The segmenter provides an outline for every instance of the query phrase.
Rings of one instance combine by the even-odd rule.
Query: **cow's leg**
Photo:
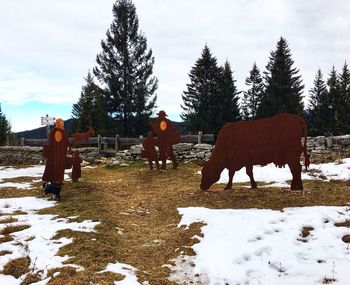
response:
[[[303,190],[303,186],[301,178],[301,173],[302,167],[300,163],[299,159],[295,160],[294,160],[288,163],[288,165],[291,171],[293,177],[292,180],[291,186],[291,190]]]
[[[248,165],[250,166],[246,166],[246,174],[249,176],[251,184],[251,188],[255,189],[257,188],[257,184],[255,180],[254,181],[253,172],[253,165]]]
[[[235,173],[235,171],[231,170],[229,170],[229,179],[227,184],[224,190],[232,190],[232,183],[233,177]]]

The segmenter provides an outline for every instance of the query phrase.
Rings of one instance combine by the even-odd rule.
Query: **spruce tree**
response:
[[[232,121],[236,121],[241,120],[240,109],[239,110],[238,97],[239,93],[235,84],[236,80],[233,79],[233,73],[230,64],[227,60],[221,70],[222,76],[222,80],[221,93],[218,97],[222,97],[221,102],[221,108],[222,106],[221,115],[221,120],[218,126],[219,127],[218,132],[224,123]]]
[[[261,103],[261,99],[263,94],[263,80],[260,74],[260,71],[257,66],[255,61],[251,70],[249,77],[246,78],[245,83],[248,87],[248,90],[243,92],[242,107],[242,111],[243,119],[248,120],[253,120],[257,118],[257,112],[259,107]]]
[[[320,135],[324,133],[324,128],[328,123],[329,120],[328,115],[329,102],[328,101],[328,94],[325,82],[324,82],[322,73],[320,69],[319,69],[316,74],[314,81],[314,87],[309,90],[310,97],[309,104],[309,113],[308,117],[309,131],[310,135]]]
[[[79,99],[77,103],[73,104],[72,117],[75,119],[73,124],[72,131],[75,132],[84,132],[90,127],[94,128],[95,132],[102,135],[107,135],[108,119],[106,110],[106,106],[102,92],[102,90],[95,83],[92,75],[89,71],[85,79],[86,83],[82,88],[81,94]]]
[[[258,117],[268,117],[282,112],[286,112],[303,115],[303,110],[302,93],[304,86],[300,75],[298,75],[299,70],[293,67],[294,61],[292,60],[291,53],[286,40],[281,37],[277,44],[276,50],[271,52],[268,64],[264,73],[265,85],[265,89],[258,112]]]
[[[113,7],[113,13],[114,19],[110,27],[106,33],[106,39],[101,41],[102,52],[98,54],[96,59],[97,65],[93,70],[95,75],[103,86],[109,116],[113,119],[116,124],[120,123],[120,130],[123,135],[134,135],[146,132],[145,126],[155,107],[156,101],[156,95],[154,95],[157,88],[158,82],[157,78],[152,76],[154,60],[151,49],[147,50],[147,44],[146,37],[139,30],[139,22],[135,7],[131,0],[118,0]]]
[[[343,67],[342,72],[339,76],[339,97],[337,101],[337,112],[339,115],[337,126],[339,130],[340,134],[349,134],[350,132],[350,72],[347,63],[345,62]]]
[[[211,128],[211,122],[212,120],[216,121],[214,108],[211,104],[218,93],[220,89],[219,77],[221,73],[220,69],[218,66],[216,58],[211,54],[209,47],[205,45],[200,58],[196,62],[189,74],[190,82],[187,86],[187,91],[184,91],[182,96],[183,102],[181,106],[184,111],[181,115],[181,117],[184,121],[188,121],[190,130],[193,131],[201,131],[208,132],[213,131]]]
[[[11,132],[11,126],[6,117],[3,113],[1,109],[1,103],[0,106],[0,145],[2,145],[6,144],[7,140],[7,136],[9,136]]]
[[[325,135],[338,135],[340,132],[339,126],[340,114],[339,110],[340,94],[340,86],[338,76],[334,66],[333,67],[330,73],[329,78],[327,81],[328,91],[328,101],[327,99],[328,106],[327,113],[328,123],[325,125],[324,132]]]
[[[221,128],[225,122],[239,119],[239,114],[237,100],[237,91],[234,82],[230,65],[226,62],[225,67],[219,67],[216,59],[211,53],[209,48],[206,44],[200,57],[196,62],[189,74],[190,82],[187,86],[187,90],[182,93],[183,104],[181,106],[184,111],[180,117],[189,124],[189,129],[194,132],[201,131],[208,133],[217,133]]]

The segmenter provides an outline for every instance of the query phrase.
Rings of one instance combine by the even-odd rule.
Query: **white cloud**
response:
[[[33,70],[17,69],[10,68],[8,69],[0,68],[0,101],[9,104],[17,105],[34,100],[43,103],[54,103],[58,104],[63,103],[75,103],[79,95],[80,89],[79,84],[72,84],[72,82],[67,82],[62,78],[50,78],[43,75],[39,74]]]
[[[226,59],[230,61],[239,90],[245,89],[244,81],[255,60],[262,72],[267,64],[270,51],[274,49],[280,36],[284,36],[288,40],[295,63],[295,67],[299,68],[305,85],[305,95],[312,86],[314,75],[319,67],[326,76],[334,64],[339,72],[345,60],[349,61],[350,38],[347,36],[350,29],[350,2],[339,0],[332,1],[322,0],[303,1],[299,0],[251,0],[219,0],[214,2],[207,0],[180,0],[176,1],[154,0],[134,0],[140,23],[140,29],[144,32],[155,59],[154,73],[159,79],[158,106],[171,112],[181,113],[181,94],[189,82],[188,73],[200,55],[206,42],[221,65]],[[79,96],[87,71],[95,66],[96,54],[101,51],[100,42],[113,19],[112,12],[113,0],[92,1],[44,0],[23,1],[15,0],[2,0],[0,4],[0,36],[2,40],[0,47],[0,69],[3,74],[0,78],[0,100],[15,104],[28,100],[36,99],[45,102],[74,102]]]

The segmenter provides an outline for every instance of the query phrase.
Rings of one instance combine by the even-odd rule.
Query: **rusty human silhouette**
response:
[[[172,124],[171,120],[166,119],[166,115],[165,111],[161,111],[157,114],[158,118],[152,125],[153,132],[157,135],[157,141],[158,143],[160,160],[162,161],[161,169],[166,170],[166,160],[168,156],[173,164],[173,169],[175,169],[179,166],[173,150],[172,146],[180,142],[180,134]]]
[[[66,131],[64,129],[64,121],[59,117],[55,122],[55,126],[50,132],[48,141],[44,147],[43,154],[47,159],[45,168],[44,173],[42,179],[45,182],[49,182],[56,183],[61,185],[64,179],[65,163],[68,151],[71,151],[71,149]]]
[[[79,178],[81,178],[81,168],[82,158],[80,156],[80,152],[77,150],[75,151],[74,152],[72,166],[72,181],[74,182],[78,182]]]
[[[143,149],[144,147],[143,156],[146,157],[148,160],[149,166],[152,171],[153,167],[153,161],[155,161],[155,163],[158,170],[159,168],[159,163],[158,156],[156,150],[157,140],[153,138],[153,132],[151,131],[149,131],[147,136],[143,143]]]
[[[232,186],[232,180],[235,172],[245,166],[246,172],[250,179],[252,189],[258,187],[253,176],[253,165],[266,165],[273,162],[278,168],[288,164],[292,174],[291,190],[302,190],[303,186],[301,178],[301,171],[300,156],[303,151],[304,157],[305,167],[309,166],[309,157],[307,153],[307,125],[304,119],[299,116],[286,113],[282,113],[269,118],[252,121],[244,121],[232,123],[226,123],[220,131],[210,160],[203,165],[201,182],[200,187],[203,190],[208,190],[210,186],[219,180],[221,173],[225,167],[229,170],[229,180],[224,190],[230,190]],[[302,146],[301,139],[304,136],[304,142]]]
[[[89,138],[94,135],[94,129],[90,127],[87,132],[83,133],[77,132],[78,133],[73,133],[72,138],[73,136],[73,143],[76,144],[82,141],[85,141],[83,142],[87,143],[89,142]]]

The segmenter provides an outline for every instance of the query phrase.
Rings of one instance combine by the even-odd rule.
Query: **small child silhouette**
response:
[[[80,156],[80,153],[77,149],[74,153],[73,159],[72,176],[72,181],[74,182],[78,182],[78,181],[81,176],[81,166],[82,160]]]
[[[143,156],[147,158],[148,160],[149,166],[152,171],[153,167],[153,161],[154,159],[157,169],[159,169],[159,165],[158,156],[155,147],[157,144],[157,140],[153,138],[153,132],[151,131],[149,131],[146,138],[143,143],[144,153],[143,151]]]

